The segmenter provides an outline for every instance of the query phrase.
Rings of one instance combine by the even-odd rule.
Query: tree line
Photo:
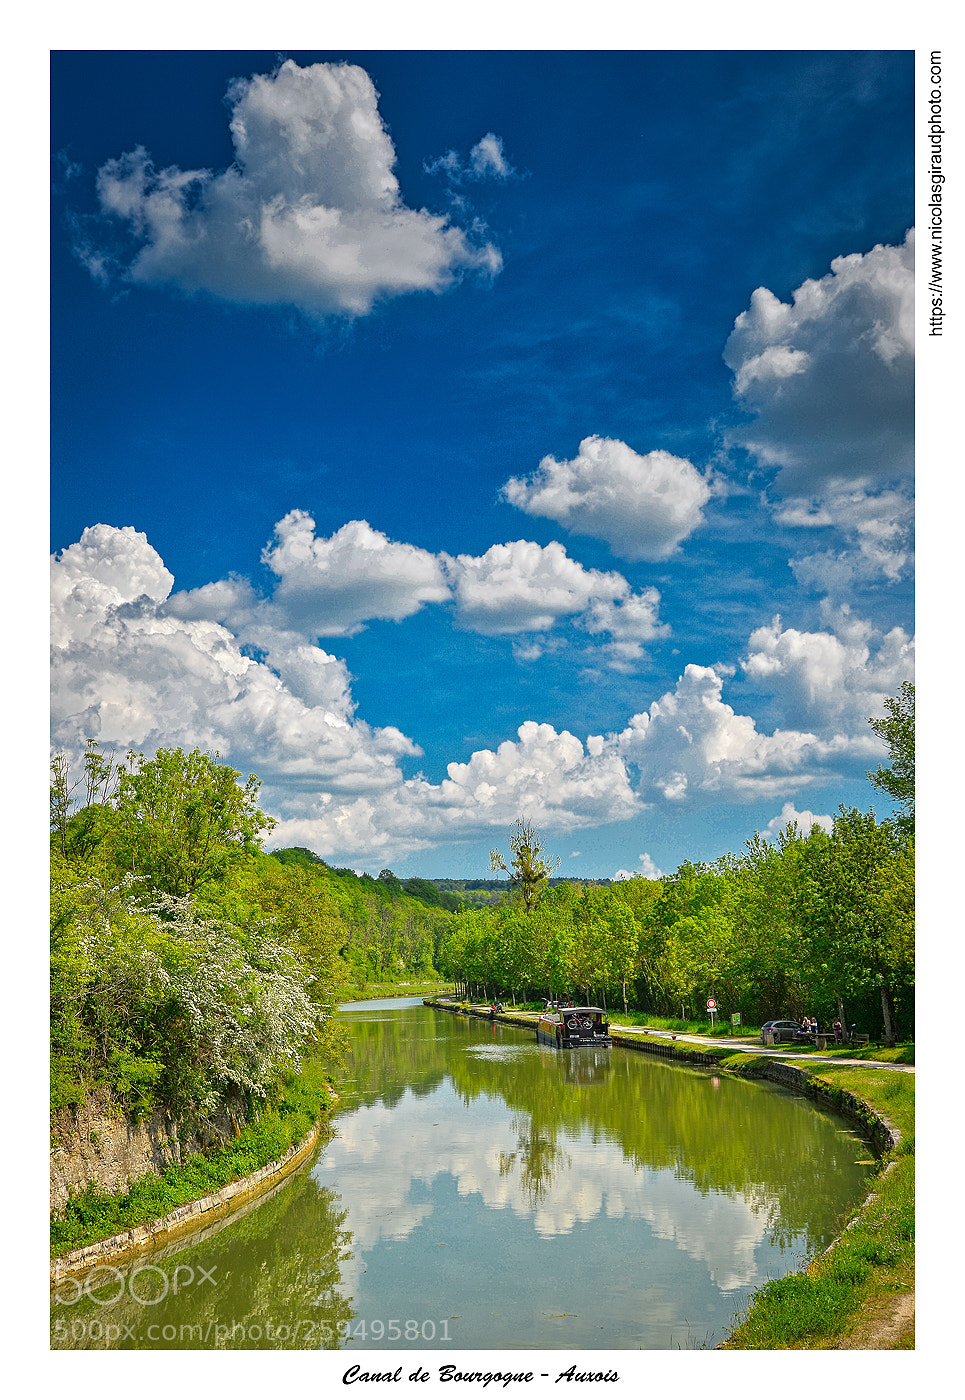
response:
[[[521,819],[510,834],[511,861],[493,851],[492,867],[508,872],[514,898],[507,906],[468,912],[452,925],[436,966],[471,993],[519,998],[578,993],[587,998],[668,1017],[694,1018],[713,997],[721,1014],[757,1025],[772,1017],[813,1015],[826,1025],[834,1018],[880,1030],[885,1041],[914,1034],[914,687],[906,682],[872,726],[889,745],[891,763],[868,775],[873,785],[893,799],[896,815],[880,822],[874,812],[840,807],[829,833],[817,825],[805,834],[791,821],[772,843],[756,833],[739,854],[729,854],[710,864],[684,862],[673,875],[655,881],[637,876],[605,886],[549,883],[550,868],[539,833]]]

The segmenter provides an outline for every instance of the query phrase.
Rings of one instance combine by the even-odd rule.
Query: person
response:
[[[841,1043],[843,1039],[843,1029],[839,1018],[835,1017],[832,1026],[834,1037],[836,1043]]]

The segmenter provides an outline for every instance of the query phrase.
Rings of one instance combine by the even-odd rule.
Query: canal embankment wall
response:
[[[179,1206],[160,1219],[134,1227],[51,1260],[50,1277],[52,1283],[58,1282],[67,1270],[82,1271],[101,1264],[118,1262],[149,1247],[153,1248],[200,1229],[237,1212],[247,1204],[278,1186],[307,1159],[317,1144],[322,1128],[318,1123],[280,1158],[206,1196]]]
[[[230,1104],[198,1123],[187,1125],[160,1109],[141,1119],[123,1109],[107,1092],[97,1092],[79,1104],[58,1110],[52,1126],[50,1161],[50,1214],[61,1214],[70,1198],[90,1187],[112,1194],[127,1187],[129,1182],[148,1174],[160,1175],[168,1166],[182,1162],[187,1156],[219,1146],[239,1134],[247,1119],[243,1103]]]

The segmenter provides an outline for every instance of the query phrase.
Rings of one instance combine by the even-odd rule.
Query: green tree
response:
[[[50,763],[50,825],[52,834],[63,856],[89,856],[102,838],[109,821],[106,806],[115,794],[120,772],[113,749],[106,757],[95,739],[87,739],[83,762],[83,779],[72,779],[69,757],[63,752],[56,753]],[[79,803],[74,796],[83,781],[84,801]]]
[[[915,827],[915,686],[907,681],[902,684],[898,695],[885,700],[886,717],[868,720],[875,733],[888,744],[891,762],[888,768],[880,767],[867,775],[874,786],[892,798],[899,808],[895,823],[903,832],[913,836]]]
[[[120,773],[114,804],[118,819],[119,861],[122,867],[146,878],[152,886],[175,897],[191,894],[208,882],[222,878],[233,858],[260,849],[262,832],[271,830],[275,822],[258,808],[256,800],[261,781],[252,774],[241,787],[239,773],[198,749],[187,755],[179,748],[158,750],[153,760],[135,753]]]
[[[523,819],[517,819],[511,830],[509,838],[512,857],[508,866],[499,851],[493,848],[490,853],[490,865],[493,870],[502,870],[509,875],[510,886],[514,899],[526,913],[531,913],[537,908],[548,886],[549,877],[560,864],[560,858],[548,859],[540,835],[535,828]]]
[[[870,1004],[869,994],[879,996],[886,1042],[895,1043],[892,1008],[907,986],[906,940],[895,924],[895,910],[880,897],[888,870],[899,871],[896,861],[906,844],[895,823],[877,821],[874,813],[840,807],[830,838],[815,845],[801,882],[801,911],[809,937],[813,985],[818,994],[833,992],[841,1006],[843,996],[862,997]]]

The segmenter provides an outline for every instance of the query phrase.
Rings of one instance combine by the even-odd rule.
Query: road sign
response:
[[[717,1002],[713,999],[708,999],[706,1006],[707,1011],[715,1011],[717,1008]]]

